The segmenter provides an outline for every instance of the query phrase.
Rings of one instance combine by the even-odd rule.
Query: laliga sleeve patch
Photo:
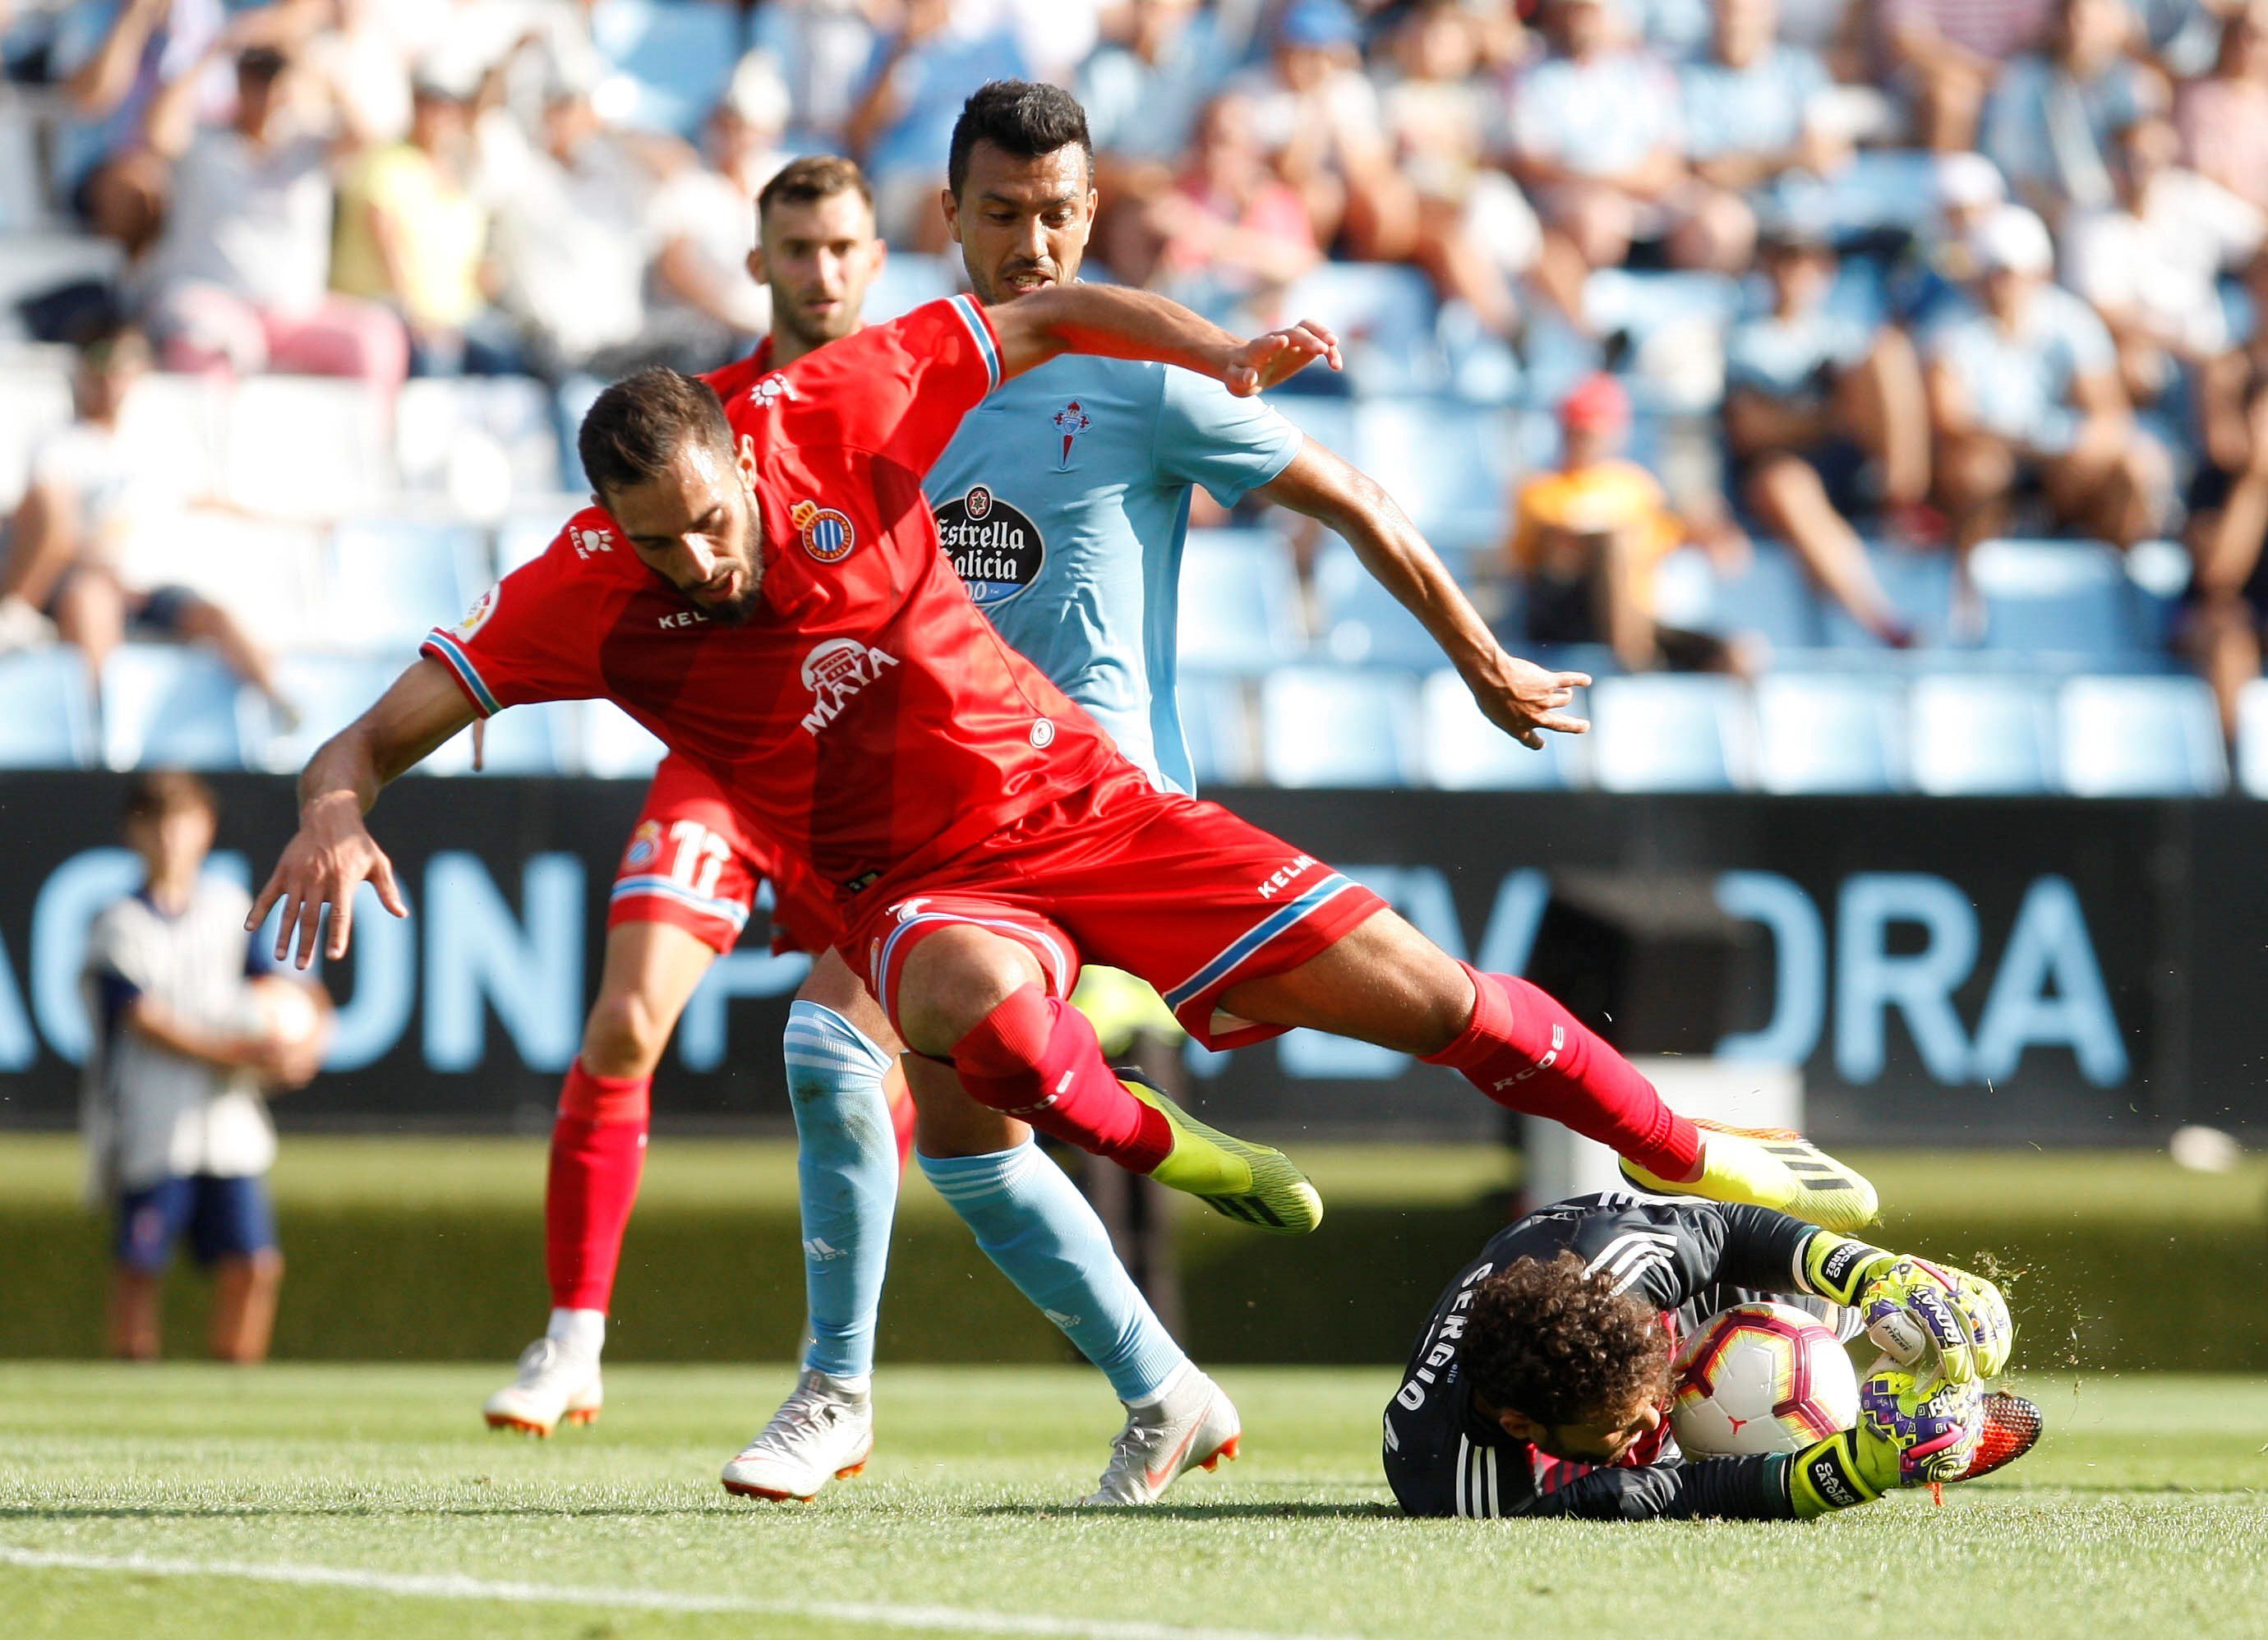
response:
[[[460,641],[471,640],[493,616],[500,600],[501,583],[487,590],[462,618],[449,629],[451,636]]]

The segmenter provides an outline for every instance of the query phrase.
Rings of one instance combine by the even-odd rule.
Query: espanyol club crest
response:
[[[814,560],[832,564],[846,557],[856,545],[855,529],[850,519],[839,511],[806,500],[798,503],[791,511],[790,518],[798,530],[802,548]]]
[[[980,609],[991,609],[1020,595],[1038,577],[1045,561],[1045,547],[1038,527],[1028,515],[981,482],[936,507],[935,514],[940,546],[968,588],[972,600]]]
[[[1088,430],[1093,424],[1078,401],[1072,400],[1052,418],[1052,424],[1062,437],[1057,471],[1068,471],[1071,467],[1071,458],[1076,438]]]
[[[634,831],[624,857],[624,868],[633,871],[640,870],[652,864],[659,857],[663,839],[663,832],[659,821],[645,820],[639,822]]]

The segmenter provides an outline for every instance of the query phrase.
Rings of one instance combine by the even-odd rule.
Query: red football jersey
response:
[[[545,553],[504,578],[458,626],[434,629],[421,651],[449,666],[480,713],[539,700],[611,699],[678,753],[707,767],[769,837],[807,860],[821,879],[851,893],[900,868],[926,869],[1022,815],[1126,766],[1103,730],[1001,639],[971,601],[940,546],[920,482],[963,417],[999,380],[998,342],[981,305],[967,296],[930,303],[894,322],[865,330],[750,382],[725,405],[741,465],[754,482],[763,533],[760,605],[744,626],[715,623],[639,561],[603,508],[578,512]]]

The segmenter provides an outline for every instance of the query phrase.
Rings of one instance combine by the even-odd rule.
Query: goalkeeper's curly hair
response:
[[[1667,1397],[1671,1351],[1659,1314],[1638,1297],[1616,1291],[1608,1274],[1588,1274],[1578,1255],[1565,1251],[1549,1262],[1525,1257],[1483,1281],[1476,1291],[1468,1322],[1466,1356],[1472,1387],[1494,1404],[1552,1427],[1619,1419]]]

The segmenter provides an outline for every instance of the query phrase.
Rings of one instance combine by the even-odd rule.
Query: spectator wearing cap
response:
[[[406,375],[409,344],[400,320],[378,303],[337,294],[328,288],[333,232],[334,173],[360,145],[358,134],[345,126],[328,137],[313,129],[291,102],[293,69],[285,44],[258,43],[236,51],[236,106],[227,124],[200,128],[196,121],[196,75],[184,73],[151,102],[145,132],[150,149],[174,163],[166,232],[145,271],[151,322],[170,369],[248,374],[270,370],[361,378],[390,393]],[[241,28],[215,48],[216,59],[247,37]],[[280,22],[266,32],[278,41],[289,40]],[[243,20],[246,26],[278,14],[254,12]]]
[[[1978,146],[1998,166],[2020,201],[2053,224],[2064,223],[2066,210],[2101,210],[2114,202],[2110,149],[2116,133],[2164,107],[2165,86],[2155,72],[2125,55],[2133,36],[2132,15],[2123,0],[2058,0],[2046,51],[2024,55],[2007,67],[1992,92],[1984,114]]]
[[[878,230],[889,243],[929,253],[946,244],[946,224],[938,202],[937,168],[967,98],[990,80],[1027,77],[1027,60],[1014,32],[1002,24],[996,13],[954,6],[954,0],[907,0],[898,28],[878,43],[864,80],[866,89],[844,123],[844,141],[863,166],[873,188]]]
[[[1525,636],[1535,644],[1608,644],[1626,670],[1735,670],[1734,651],[1719,637],[1665,627],[1656,617],[1654,575],[1662,559],[1690,539],[1727,548],[1742,543],[1711,529],[1698,529],[1674,511],[1655,475],[1619,454],[1630,425],[1631,408],[1626,393],[1613,377],[1598,373],[1578,385],[1560,405],[1561,455],[1556,470],[1525,480],[1516,493],[1513,525],[1504,549],[1507,565],[1523,587]]]
[[[520,366],[517,337],[489,305],[484,284],[490,214],[474,189],[469,109],[466,93],[430,68],[420,71],[412,88],[410,124],[403,141],[373,146],[351,164],[341,184],[332,270],[333,288],[346,294],[388,303],[401,315],[409,335],[413,375],[507,374]]]
[[[1737,322],[1727,337],[1725,420],[1738,493],[1762,525],[1786,541],[1815,581],[1864,629],[1885,643],[1903,648],[1912,636],[1874,577],[1852,519],[1889,509],[1911,516],[1929,494],[1928,408],[1919,359],[1911,342],[1896,328],[1874,328],[1830,311],[1825,302],[1837,270],[1834,252],[1825,240],[1784,230],[1766,240],[1762,257],[1772,295],[1770,313]]]
[[[1893,310],[1911,335],[1925,336],[1937,326],[1974,308],[1970,291],[1975,279],[1970,251],[1975,233],[1983,222],[2007,202],[2006,188],[1996,165],[1979,153],[1958,151],[1935,157],[1934,210],[1915,239],[1911,259],[1896,269],[1892,288]]]
[[[650,323],[655,332],[672,338],[688,360],[708,369],[740,354],[771,324],[769,293],[750,274],[747,261],[755,242],[755,198],[765,184],[793,157],[782,141],[791,115],[785,82],[768,55],[752,51],[739,63],[726,92],[706,119],[699,161],[680,165],[663,185],[656,205],[660,247],[653,269],[659,300]]]
[[[1847,162],[1851,147],[1830,118],[1832,83],[1822,60],[1808,49],[1777,42],[1778,0],[1717,0],[1708,55],[1681,64],[1678,72],[1685,156],[1706,196],[1696,214],[1714,225],[1705,253],[1707,264],[1725,272],[1745,271],[1755,250],[1756,218],[1751,207],[1770,187],[1792,171],[1827,176]]]
[[[2045,225],[2029,210],[2009,204],[1986,219],[1970,240],[1981,298],[1980,310],[1940,327],[1927,344],[1928,381],[1940,497],[1963,550],[2006,528],[2010,495],[2036,490],[2057,522],[2128,548],[2154,532],[2169,480],[2162,452],[2135,429],[2118,374],[2116,345],[2102,321],[2081,298],[2051,283],[2054,248]]]
[[[2268,0],[2248,0],[2224,25],[2220,45],[2210,74],[2183,85],[2176,104],[2176,121],[2184,145],[2185,162],[2193,169],[2264,209],[2268,209]]]
[[[2178,163],[2180,139],[2167,120],[2147,116],[2120,132],[2111,160],[2115,198],[2101,208],[2074,213],[2064,238],[2065,262],[2069,285],[2096,308],[2118,343],[2122,379],[2136,401],[2154,398],[2171,383],[2176,364],[2202,364],[2228,349],[2231,332],[2219,281],[2243,268],[2262,243],[2268,214]]]
[[[1589,268],[1617,266],[1626,259],[1634,240],[1669,238],[1690,218],[1690,175],[1683,160],[1676,78],[1656,55],[1626,42],[1627,20],[1617,0],[1550,0],[1543,15],[1551,52],[1521,73],[1512,92],[1511,165],[1548,224],[1565,234]],[[1708,234],[1697,246],[1690,234],[1671,238],[1672,258],[1693,264],[1713,259]]]
[[[1255,131],[1278,178],[1300,196],[1316,244],[1340,246],[1359,257],[1373,256],[1380,247],[1408,243],[1414,230],[1417,195],[1394,168],[1375,87],[1362,68],[1359,21],[1343,0],[1292,0],[1278,25],[1267,64],[1231,83],[1249,102]]]
[[[2235,741],[2240,696],[2245,686],[2263,673],[2263,633],[2268,627],[2268,249],[2262,249],[2247,264],[2244,279],[2252,321],[2240,342],[2196,371],[2197,421],[2202,433],[2202,459],[2188,489],[2188,544],[2192,557],[2191,613],[2185,637],[2219,700],[2225,733]]]
[[[2046,39],[2056,0],[1883,0],[1878,10],[1878,26],[1889,59],[1904,77],[1915,107],[1916,124],[1926,146],[1946,153],[1971,149],[1984,104],[2005,63],[2036,48]]]

